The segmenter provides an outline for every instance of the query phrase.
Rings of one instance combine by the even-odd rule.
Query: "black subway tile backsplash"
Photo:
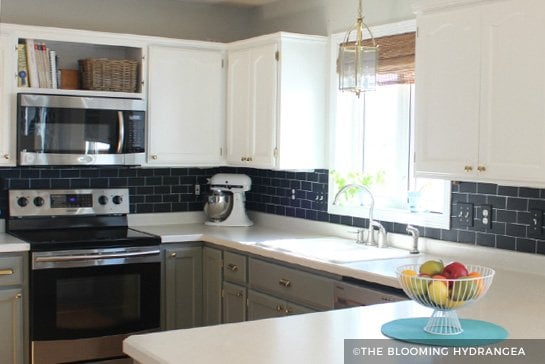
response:
[[[246,173],[252,180],[252,189],[246,195],[246,205],[249,210],[358,227],[368,227],[368,219],[336,215],[327,213],[328,190],[328,170],[320,170],[301,172],[264,170],[248,168],[221,167],[213,168],[150,168],[104,167],[20,167],[16,168],[0,168],[0,217],[7,217],[7,189],[50,188],[129,188],[131,197],[130,208],[131,213],[199,211],[203,209],[207,188],[207,178],[216,173]],[[545,190],[522,187],[503,186],[489,183],[453,182],[451,198],[452,212],[451,229],[419,228],[421,236],[466,244],[532,253],[545,254],[545,226],[537,233],[530,228],[530,210],[535,209],[545,212]],[[472,228],[457,224],[454,212],[457,203],[473,203],[475,217]],[[492,226],[483,225],[478,216],[483,204],[492,206]],[[406,225],[397,223],[383,223],[388,232],[406,234]],[[198,196],[194,194],[195,183],[200,185],[202,194]]]

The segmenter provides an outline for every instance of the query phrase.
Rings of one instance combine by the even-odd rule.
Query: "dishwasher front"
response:
[[[334,305],[335,309],[369,305],[401,301],[407,300],[408,298],[401,289],[394,288],[366,282],[347,282],[343,281],[335,284]]]

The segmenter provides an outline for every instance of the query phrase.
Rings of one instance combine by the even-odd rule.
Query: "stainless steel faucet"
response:
[[[350,189],[357,189],[368,194],[370,202],[369,205],[369,227],[367,237],[366,239],[362,239],[358,236],[358,243],[362,240],[369,245],[377,245],[383,248],[386,244],[386,232],[384,227],[378,221],[374,221],[373,217],[374,203],[374,198],[370,190],[366,186],[359,184],[347,184],[340,189],[336,194],[333,200],[333,205],[336,205],[341,194]],[[376,227],[379,231],[379,237],[378,241],[375,241],[374,236],[374,231]]]
[[[412,254],[419,254],[418,246],[419,234],[419,229],[411,225],[407,225],[406,231],[412,236],[413,240],[413,247],[411,251],[409,252]]]

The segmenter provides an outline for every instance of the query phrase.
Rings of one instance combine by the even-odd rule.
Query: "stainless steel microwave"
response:
[[[29,94],[20,93],[18,97],[17,136],[18,165],[141,165],[145,160],[145,104],[143,100],[136,99]]]

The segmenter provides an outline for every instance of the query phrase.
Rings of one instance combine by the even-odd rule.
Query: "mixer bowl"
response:
[[[233,206],[233,197],[231,193],[225,191],[217,190],[212,190],[208,197],[204,207],[204,211],[207,216],[209,220],[217,222],[225,220],[231,213]]]

